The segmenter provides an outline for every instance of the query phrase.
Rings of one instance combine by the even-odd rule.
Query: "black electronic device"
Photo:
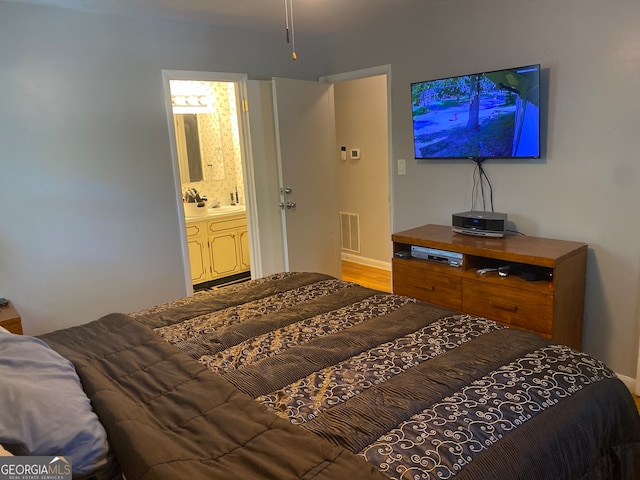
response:
[[[411,257],[427,260],[434,262],[446,264],[457,267],[461,267],[463,263],[463,254],[458,252],[454,252],[432,248],[413,245],[411,247]]]
[[[9,302],[6,298],[2,297],[4,298],[0,298],[0,307],[8,306]]]
[[[507,214],[494,212],[476,211],[469,211],[465,212],[452,214],[452,230],[457,233],[479,236],[494,237],[503,237],[506,230]]]
[[[540,65],[533,65],[411,83],[411,92],[414,150],[416,159],[489,159],[540,158],[541,153],[540,134]]]

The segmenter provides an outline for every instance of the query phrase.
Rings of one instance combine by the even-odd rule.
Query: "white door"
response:
[[[309,81],[273,78],[274,109],[280,181],[282,217],[286,271],[315,271],[341,277],[337,177],[332,84]]]

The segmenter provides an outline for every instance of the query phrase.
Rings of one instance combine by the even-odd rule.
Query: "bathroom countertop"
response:
[[[233,206],[223,206],[212,208],[207,208],[207,215],[190,216],[186,216],[186,223],[191,223],[218,217],[222,216],[231,215],[244,214],[246,213],[246,209],[245,205],[237,205]]]

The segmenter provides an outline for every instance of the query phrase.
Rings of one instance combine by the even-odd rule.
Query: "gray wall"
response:
[[[316,44],[298,34],[298,61],[294,63],[280,31],[268,35],[239,30],[214,29],[199,25],[139,20],[0,2],[0,90],[2,97],[0,122],[0,296],[10,298],[22,316],[25,333],[35,334],[86,322],[113,311],[133,311],[185,295],[179,224],[161,70],[165,69],[247,73],[250,78],[269,78],[274,75],[317,79]]]
[[[419,7],[399,14],[385,24],[329,37],[324,43],[322,73],[326,75],[391,63],[392,105],[392,146],[394,160],[407,158],[407,176],[393,176],[395,227],[396,231],[427,223],[449,224],[451,213],[470,208],[473,164],[464,161],[418,162],[412,158],[410,82],[541,62],[543,70],[546,126],[546,150],[543,161],[487,162],[486,169],[494,186],[495,211],[506,212],[517,228],[526,234],[586,242],[590,244],[583,349],[608,363],[616,372],[635,378],[638,349],[640,298],[640,223],[636,221],[640,202],[638,150],[638,126],[640,111],[637,89],[640,72],[640,2],[634,0],[603,1],[599,0],[450,0],[431,7]]]

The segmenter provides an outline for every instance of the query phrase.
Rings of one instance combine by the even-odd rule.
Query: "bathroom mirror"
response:
[[[203,171],[198,124],[198,116],[194,113],[174,113],[174,120],[176,136],[176,141],[181,181],[183,183],[199,182],[203,180]]]

